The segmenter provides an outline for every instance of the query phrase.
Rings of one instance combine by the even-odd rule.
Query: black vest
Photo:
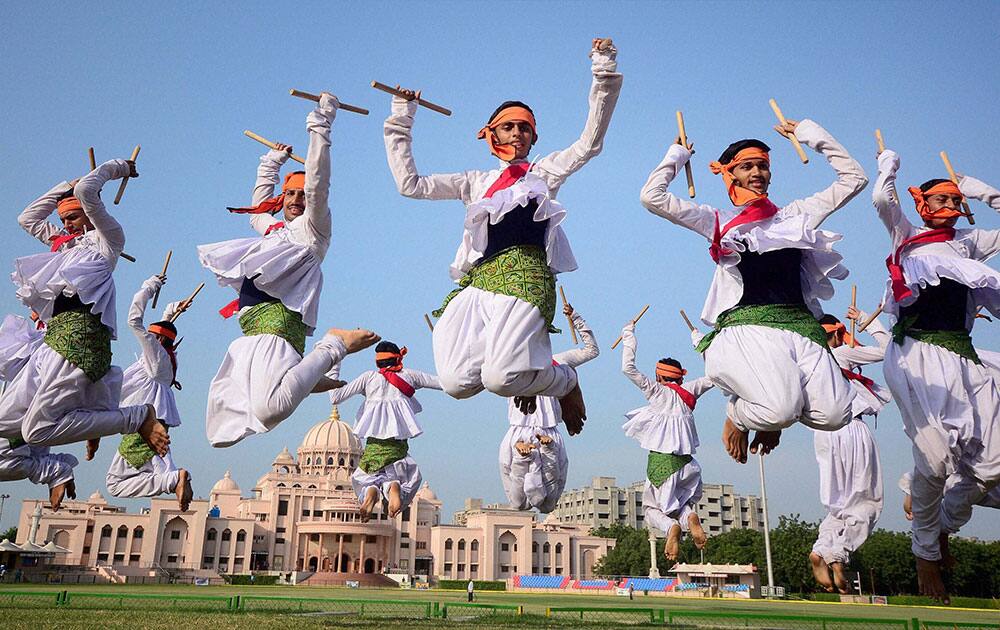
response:
[[[544,250],[546,246],[546,231],[550,220],[536,221],[532,218],[539,204],[535,199],[531,199],[526,204],[508,212],[497,225],[489,224],[487,228],[487,244],[485,252],[479,262],[484,261],[511,247],[522,245],[536,246]]]
[[[802,250],[787,248],[761,254],[753,252],[745,251],[740,254],[741,259],[737,266],[743,281],[743,293],[738,306],[777,304],[805,304],[801,286],[801,272]]]
[[[915,316],[915,320],[908,324],[909,328],[931,331],[967,331],[967,311],[969,287],[949,279],[941,279],[938,285],[921,288],[919,295],[914,303],[900,309],[900,322]]]

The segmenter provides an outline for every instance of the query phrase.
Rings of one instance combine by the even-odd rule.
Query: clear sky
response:
[[[53,184],[85,174],[87,146],[94,146],[99,160],[125,156],[140,143],[139,177],[113,212],[124,225],[136,264],[121,262],[116,273],[120,336],[114,347],[118,365],[132,363],[138,345],[124,326],[128,303],[143,279],[158,271],[168,248],[175,250],[164,299],[179,299],[202,281],[209,283],[193,309],[179,320],[182,427],[172,434],[175,461],[192,471],[196,496],[204,496],[228,468],[247,494],[285,444],[294,451],[307,429],[330,413],[326,396],[314,396],[276,430],[228,449],[212,450],[203,435],[207,387],[239,325],[215,312],[232,298],[198,265],[195,245],[251,235],[245,219],[227,214],[226,205],[247,204],[262,147],[241,135],[247,128],[305,151],[308,102],[288,97],[288,88],[335,92],[343,101],[373,110],[369,118],[341,112],[333,127],[331,204],[335,230],[327,260],[319,326],[366,326],[410,349],[407,365],[433,371],[430,336],[423,319],[451,288],[447,270],[461,238],[464,207],[458,202],[411,201],[398,195],[386,164],[381,132],[390,97],[369,87],[371,80],[423,88],[425,97],[455,110],[450,119],[421,108],[415,124],[415,157],[424,173],[493,167],[494,161],[475,134],[499,101],[518,98],[531,104],[539,122],[538,154],[566,147],[582,130],[591,75],[587,56],[593,36],[613,36],[625,85],[601,155],[567,182],[559,196],[571,215],[564,224],[581,269],[560,279],[573,303],[595,328],[603,354],[580,372],[590,417],[583,435],[568,440],[571,488],[597,475],[616,476],[623,484],[644,478],[646,454],[620,431],[624,413],[645,403],[639,391],[620,374],[620,351],[609,350],[622,325],[647,303],[652,306],[638,328],[640,367],[649,375],[659,356],[677,356],[695,376],[703,372],[677,309],[699,313],[713,271],[704,240],[646,212],[639,203],[639,189],[676,134],[674,110],[681,109],[698,152],[693,161],[699,201],[728,205],[720,180],[705,167],[732,140],[757,136],[772,144],[772,197],[779,206],[830,185],[834,173],[818,155],[805,167],[771,127],[776,122],[766,100],[775,96],[789,118],[811,118],[822,124],[857,157],[874,180],[875,127],[902,156],[901,186],[945,175],[937,152],[947,149],[957,170],[1000,183],[997,39],[997,3],[880,2],[293,3],[185,3],[8,4],[1,7],[0,82],[4,87],[0,181],[8,217],[0,241],[6,263],[41,248],[15,225],[16,214]],[[495,456],[507,424],[505,401],[486,394],[461,402],[427,390],[419,394],[426,433],[410,445],[426,479],[445,502],[445,521],[467,496],[503,500]],[[880,298],[888,240],[871,206],[869,188],[824,225],[846,235],[839,248],[852,272],[827,309],[842,315],[855,282],[862,307],[873,310]],[[796,425],[767,462],[771,512],[822,518],[810,432]],[[759,492],[756,465],[735,465],[720,447],[723,396],[712,392],[697,407],[705,482],[731,482],[743,493]],[[904,529],[896,480],[911,465],[910,448],[894,406],[877,420],[887,500],[881,526]],[[107,438],[96,460],[77,467],[78,494],[100,490],[118,439]],[[45,489],[19,482],[0,485],[10,495],[1,526],[14,524],[20,499],[45,497]],[[997,516],[979,509],[964,534],[1000,539]],[[980,347],[1000,351],[999,323],[979,322],[973,338]],[[345,378],[374,366],[369,351],[344,362]],[[1000,229],[1000,218],[978,203],[978,228]],[[1,312],[25,313],[11,290],[0,292]],[[360,403],[356,398],[340,410],[349,421]],[[564,334],[552,339],[555,352],[572,343]]]

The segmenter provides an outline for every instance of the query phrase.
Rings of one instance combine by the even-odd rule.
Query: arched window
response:
[[[144,529],[142,526],[137,526],[133,531],[133,539],[143,539]]]
[[[537,553],[538,549],[538,544],[537,542],[533,542],[532,545],[532,551],[533,553]]]
[[[547,554],[550,553],[550,544],[549,542],[545,542],[543,546],[543,553]]]
[[[458,550],[465,550],[466,546],[466,542],[463,538],[458,541]]]
[[[345,460],[342,456],[340,459],[339,457],[339,466],[344,466],[345,464]]]
[[[286,466],[282,466],[279,468],[279,472],[283,474],[288,474],[290,471],[288,467]]]
[[[117,533],[117,538],[123,538],[127,537],[128,531],[128,530],[127,526],[123,525],[122,525],[118,528]]]
[[[329,465],[334,465],[334,461],[333,457],[328,457],[326,462],[328,466]]]
[[[206,538],[207,541],[215,541],[217,537],[217,530],[213,528],[212,528],[207,531]]]
[[[246,539],[246,531],[244,530],[239,530],[237,534],[237,539],[236,537],[237,542],[244,542]]]
[[[229,529],[225,529],[222,533],[222,541],[225,542],[230,541],[231,537],[231,532]]]
[[[445,544],[445,549],[450,551],[453,547],[453,543],[452,539],[448,538],[450,539],[446,539]]]
[[[309,484],[308,489],[315,489],[318,487],[314,484]]]
[[[305,463],[308,465],[312,464],[311,463],[311,458],[307,457]]]
[[[301,485],[297,483],[296,483],[291,486],[294,488],[301,488]]]
[[[479,550],[479,541],[477,540],[473,540],[470,547],[471,551],[475,552]]]
[[[282,487],[282,488],[286,487],[286,484],[282,482],[279,482],[277,485],[277,487]]]
[[[557,554],[561,554],[562,552],[563,546],[561,543],[557,543],[555,547],[555,553]]]
[[[58,546],[68,548],[70,543],[70,537],[69,533],[65,530],[60,530],[55,533],[53,539],[53,543]]]
[[[350,463],[350,467],[353,468],[354,468],[355,464],[354,460],[352,457],[349,461]]]

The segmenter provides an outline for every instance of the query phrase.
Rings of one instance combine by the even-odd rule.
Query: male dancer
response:
[[[536,408],[530,413],[525,413],[513,398],[509,399],[508,410],[510,427],[500,445],[498,457],[502,484],[511,506],[519,510],[537,509],[542,513],[548,513],[554,509],[566,483],[569,463],[563,439],[558,427],[562,417],[558,398],[542,396],[537,399]],[[599,356],[599,349],[590,325],[567,303],[562,310],[571,320],[584,345],[580,348],[573,348],[555,355],[552,359],[555,364],[565,365],[575,368]]]
[[[371,331],[330,329],[309,354],[305,354],[305,338],[314,333],[323,278],[321,264],[329,248],[332,224],[328,203],[330,172],[330,131],[339,103],[334,95],[322,93],[318,107],[308,115],[306,123],[310,138],[305,172],[292,172],[285,177],[281,195],[271,198],[282,166],[293,149],[282,144],[262,157],[253,194],[253,207],[231,209],[236,212],[252,214],[251,224],[262,236],[198,246],[200,263],[215,274],[220,285],[232,287],[240,296],[220,312],[226,318],[238,313],[243,336],[233,341],[210,387],[206,417],[206,433],[212,446],[228,447],[251,435],[267,432],[286,419],[311,392],[326,391],[338,384],[324,375],[347,354],[358,351],[379,341]],[[269,215],[282,211],[283,222]]]
[[[446,300],[433,334],[435,362],[444,391],[458,399],[470,397],[485,389],[504,397],[517,397],[527,414],[535,407],[534,395],[560,398],[563,418],[571,435],[581,432],[586,412],[574,369],[566,365],[553,366],[549,334],[555,310],[555,275],[578,268],[561,225],[567,212],[554,198],[566,179],[599,153],[621,88],[622,76],[616,72],[616,51],[609,39],[595,39],[591,52],[593,79],[589,100],[590,108],[582,135],[572,146],[529,163],[527,158],[538,137],[534,114],[526,104],[510,100],[500,105],[478,134],[500,161],[499,169],[419,176],[413,157],[411,129],[417,106],[415,93],[405,91],[411,100],[395,97],[384,128],[388,162],[401,194],[416,199],[460,199],[467,207],[462,244],[451,267],[451,276],[460,286]]]
[[[1000,230],[955,229],[965,196],[978,197],[1000,211],[1000,192],[967,176],[957,185],[948,180],[933,179],[909,190],[923,224],[917,227],[906,218],[894,193],[899,157],[889,149],[878,156],[879,176],[872,196],[879,215],[890,234],[892,246],[887,263],[890,277],[885,300],[885,311],[897,320],[885,355],[885,379],[899,407],[906,433],[913,443],[914,466],[912,485],[912,544],[921,592],[947,604],[950,600],[940,572],[951,560],[944,554],[948,534],[955,533],[971,518],[972,507],[997,486],[1000,474],[1000,356],[975,349],[970,334],[979,307],[1000,315],[1000,274],[984,263],[1000,250]],[[958,475],[955,483],[946,489],[949,478]]]
[[[704,353],[706,374],[730,399],[722,438],[728,452],[737,461],[746,462],[749,429],[758,431],[749,452],[776,447],[782,430],[798,421],[818,430],[837,430],[850,421],[853,392],[827,348],[825,334],[816,319],[823,314],[820,302],[833,296],[832,278],[841,280],[848,274],[833,246],[841,236],[818,228],[825,219],[857,195],[868,183],[862,168],[827,131],[811,120],[789,121],[775,128],[784,137],[793,137],[824,156],[837,173],[837,180],[827,189],[779,209],[768,197],[771,177],[769,147],[759,140],[744,140],[731,144],[710,168],[722,176],[735,210],[720,210],[681,199],[666,191],[670,183],[692,154],[691,146],[672,145],[661,163],[651,174],[641,193],[642,204],[651,212],[707,238],[716,270],[702,314],[702,321],[716,328],[700,342],[698,350]]]

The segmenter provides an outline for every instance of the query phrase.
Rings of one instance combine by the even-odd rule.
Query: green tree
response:
[[[863,583],[866,591],[872,589],[871,582],[873,577],[877,593],[891,595],[918,593],[915,563],[911,550],[911,542],[909,534],[878,529],[871,534],[866,542],[853,554],[852,566],[861,573]]]
[[[780,515],[778,526],[771,530],[771,539],[772,561],[775,583],[795,592],[810,592],[817,587],[808,558],[818,533],[818,524],[802,521],[797,513],[788,516]]]
[[[12,542],[16,540],[17,532],[17,527],[11,527],[0,535],[0,540],[8,540]]]
[[[648,533],[646,529],[638,529],[622,524],[617,524],[591,529],[592,535],[616,539],[615,548],[609,552],[595,564],[594,571],[596,575],[605,576],[637,576],[648,575],[650,563]]]

